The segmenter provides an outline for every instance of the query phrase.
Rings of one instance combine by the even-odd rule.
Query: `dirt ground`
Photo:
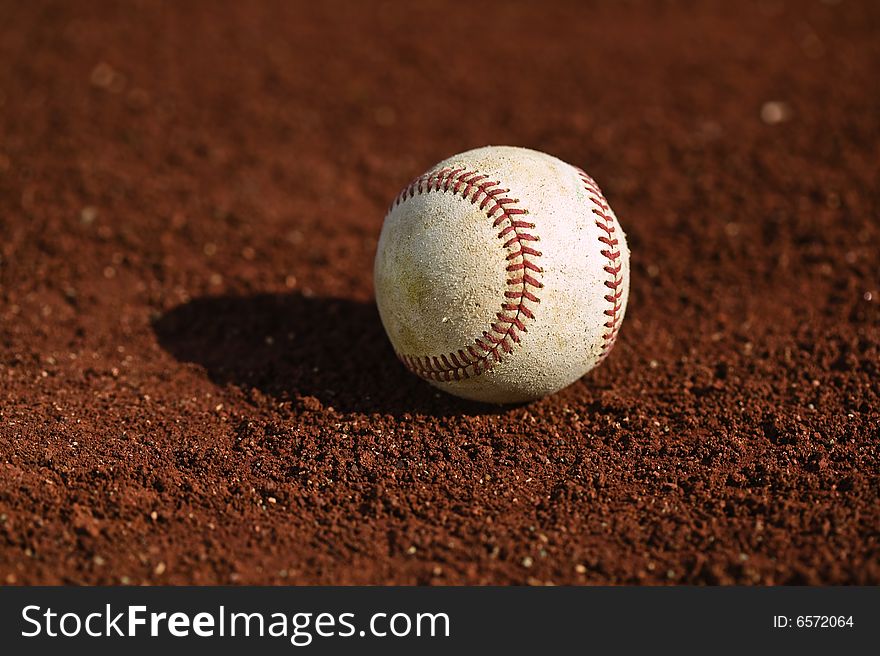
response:
[[[880,4],[870,1],[461,3],[1,2],[0,23],[0,583],[776,584],[879,584],[880,572]],[[586,169],[602,186],[630,239],[633,265],[630,304],[616,348],[604,364],[561,393],[523,407],[492,407],[458,401],[417,380],[393,357],[372,299],[372,260],[386,207],[406,182],[449,154],[489,143],[541,149]]]

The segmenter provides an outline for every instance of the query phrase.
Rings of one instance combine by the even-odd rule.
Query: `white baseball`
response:
[[[501,403],[528,401],[550,394],[576,381],[606,357],[615,342],[628,303],[629,253],[623,231],[596,183],[584,172],[552,156],[525,148],[488,146],[446,158],[406,187],[393,202],[382,227],[374,269],[376,298],[383,325],[401,361],[411,371],[441,389],[467,399]]]

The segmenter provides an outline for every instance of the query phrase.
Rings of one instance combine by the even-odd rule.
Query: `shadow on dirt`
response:
[[[255,388],[280,400],[315,397],[325,406],[332,406],[338,411],[391,414],[419,413],[439,416],[493,414],[502,408],[467,402],[439,392],[404,369],[397,359],[387,339],[374,304],[336,298],[318,298],[299,295],[264,294],[251,296],[226,296],[198,298],[172,309],[154,322],[153,327],[162,347],[178,360],[203,366],[214,383],[236,385],[245,390]]]

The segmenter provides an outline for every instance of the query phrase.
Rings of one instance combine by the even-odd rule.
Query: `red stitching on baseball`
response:
[[[599,209],[593,209],[592,214],[599,218],[594,223],[603,233],[598,237],[598,241],[607,248],[600,250],[600,254],[608,260],[608,264],[603,267],[610,277],[603,285],[614,292],[603,297],[611,306],[602,313],[609,319],[602,325],[609,330],[602,335],[603,340],[600,361],[606,358],[615,344],[620,325],[622,305],[619,301],[623,293],[622,287],[623,283],[622,266],[620,261],[621,253],[618,248],[619,240],[614,237],[615,230],[614,219],[609,213],[610,207],[595,181],[581,169],[577,169],[579,174],[588,193],[589,198]]]
[[[393,203],[391,209],[418,195],[433,192],[451,193],[478,206],[492,222],[492,228],[505,225],[498,235],[504,249],[508,250],[506,272],[523,272],[508,277],[506,290],[500,308],[487,329],[469,345],[453,353],[430,357],[417,357],[398,353],[398,357],[409,370],[422,378],[439,381],[463,380],[486,372],[503,359],[501,353],[509,354],[520,341],[518,332],[528,332],[524,320],[534,320],[534,311],[525,303],[539,304],[540,300],[535,291],[544,286],[533,274],[540,274],[544,271],[534,260],[543,254],[529,245],[540,241],[538,236],[528,231],[535,229],[535,224],[518,218],[529,213],[517,206],[519,199],[506,196],[510,191],[486,175],[460,168],[445,167],[418,177],[402,190]]]

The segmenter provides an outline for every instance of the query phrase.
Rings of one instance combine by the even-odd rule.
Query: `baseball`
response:
[[[545,153],[522,148],[489,146],[465,152],[444,160],[406,186],[393,202],[382,227],[374,269],[376,299],[383,325],[401,362],[413,373],[446,392],[472,400],[501,403],[530,401],[554,392],[577,380],[607,357],[616,340],[627,305],[629,276],[629,253],[623,231],[597,184],[585,172]]]

